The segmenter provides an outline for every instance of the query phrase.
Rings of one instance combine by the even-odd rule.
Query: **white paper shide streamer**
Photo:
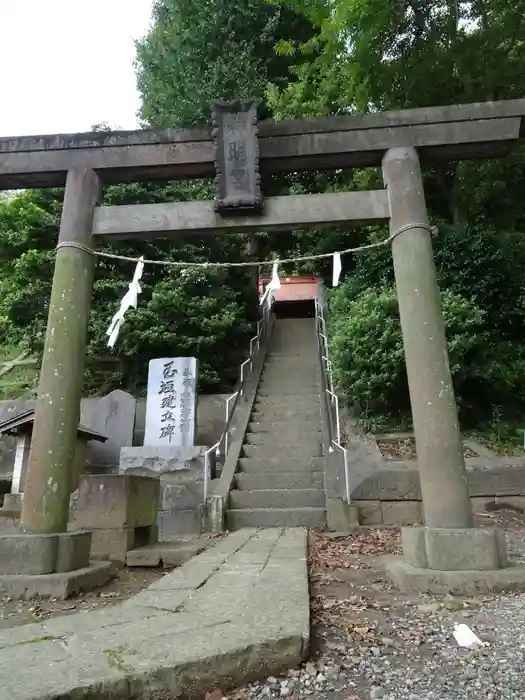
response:
[[[277,289],[281,289],[281,284],[280,279],[278,273],[278,262],[274,262],[272,266],[272,275],[271,279],[266,288],[260,300],[261,307],[265,301],[271,307],[273,299],[272,298],[272,292]]]
[[[341,254],[337,252],[333,254],[333,287],[338,286],[341,273],[342,269],[341,258]]]
[[[129,308],[137,309],[138,300],[138,296],[142,291],[140,284],[140,280],[142,277],[144,266],[143,256],[141,257],[136,266],[132,282],[129,285],[128,290],[122,300],[118,311],[113,317],[106,334],[109,336],[108,347],[113,348],[118,337],[120,329],[124,321],[124,317]]]
[[[269,282],[270,291],[267,302],[269,307],[271,307],[273,299],[272,298],[273,294],[272,293],[276,290],[281,288],[281,284],[278,273],[278,264],[279,263],[275,262],[272,267],[272,277],[270,283]]]

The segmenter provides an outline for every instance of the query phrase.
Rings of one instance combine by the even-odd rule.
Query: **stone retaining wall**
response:
[[[424,518],[418,472],[414,461],[405,462],[384,460],[384,464],[367,477],[352,493],[353,504],[358,508],[360,525],[406,525],[423,522]],[[506,506],[525,512],[525,458],[488,457],[466,458],[468,485],[474,512],[483,512]]]

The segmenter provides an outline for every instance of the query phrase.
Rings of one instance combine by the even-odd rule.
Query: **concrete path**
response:
[[[309,636],[309,598],[306,556],[306,530],[294,529],[240,530],[218,540],[217,544],[126,602],[100,611],[78,613],[0,632],[0,700],[106,700],[158,700],[168,697],[202,697],[205,691],[218,687],[225,690],[255,678],[275,675],[297,665],[306,654]]]

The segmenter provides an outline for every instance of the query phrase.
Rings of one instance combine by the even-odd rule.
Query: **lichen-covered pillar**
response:
[[[383,158],[383,177],[388,190],[391,210],[391,233],[406,227],[392,242],[392,252],[417,451],[417,458],[424,508],[426,526],[433,528],[470,528],[473,524],[457,411],[448,358],[448,353],[433,254],[418,154],[413,147],[397,147],[389,150]]]
[[[66,532],[69,512],[70,488],[75,470],[75,455],[84,369],[88,320],[92,291],[94,263],[93,256],[82,247],[93,247],[92,229],[94,213],[100,194],[99,178],[94,171],[87,169],[75,169],[68,172],[49,310],[45,344],[39,383],[38,396],[20,524],[26,532],[41,533]]]

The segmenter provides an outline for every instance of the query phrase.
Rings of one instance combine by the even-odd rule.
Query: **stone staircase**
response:
[[[254,405],[254,409],[244,442],[233,489],[230,493],[227,526],[231,530],[247,527],[322,527],[326,526],[325,497],[323,482],[324,463],[322,451],[321,420],[315,327],[315,319],[279,319],[275,323]]]

